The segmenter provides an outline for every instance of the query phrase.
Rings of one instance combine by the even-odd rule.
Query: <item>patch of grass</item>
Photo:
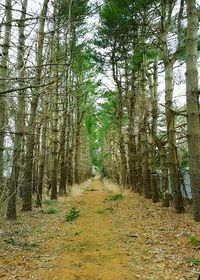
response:
[[[56,214],[58,211],[58,209],[56,208],[50,208],[45,212],[48,214]]]
[[[74,207],[72,207],[69,212],[66,216],[66,220],[67,222],[71,222],[75,219],[78,218],[80,213],[79,210],[78,210]]]
[[[96,214],[104,214],[106,211],[106,209],[100,209],[96,211]]]
[[[108,207],[104,209],[100,209],[96,211],[96,214],[103,214],[107,211],[112,211],[115,209],[112,207]]]
[[[115,209],[113,207],[109,207],[105,209],[108,211],[113,211]]]
[[[40,246],[36,243],[30,243],[26,241],[24,242],[19,242],[19,241],[12,237],[8,239],[3,240],[5,241],[4,242],[11,245],[16,247],[20,247],[24,249],[25,250],[33,250],[31,249],[35,248]]]
[[[88,189],[84,190],[87,192],[99,191],[97,189],[90,188]]]
[[[48,206],[53,205],[57,204],[57,200],[55,200],[45,199],[43,202],[44,205],[50,205]]]
[[[110,196],[108,200],[111,201],[116,201],[121,200],[125,197],[121,194],[117,194]]]
[[[81,236],[79,235],[83,232],[81,231],[77,232],[76,233],[75,231],[74,236]]]
[[[192,263],[196,265],[200,265],[200,258],[189,257],[188,260],[188,262]]]
[[[20,243],[19,247],[20,246],[23,247],[24,250],[30,250],[30,251],[34,249],[34,248],[38,248],[39,246],[39,244],[35,243],[23,242],[25,243]]]
[[[200,245],[200,240],[197,239],[196,236],[190,236],[189,241],[190,239],[191,244],[196,247]]]
[[[19,244],[19,243],[14,237],[10,237],[10,238],[4,240],[4,242],[13,246],[18,246]]]
[[[101,262],[109,262],[117,257],[110,255],[111,256],[106,255],[100,257]]]

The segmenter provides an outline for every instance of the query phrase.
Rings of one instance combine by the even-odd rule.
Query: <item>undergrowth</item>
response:
[[[108,200],[110,201],[114,201],[121,200],[125,197],[121,194],[117,194],[110,196]]]
[[[71,222],[77,218],[77,216],[78,218],[80,213],[79,210],[78,210],[74,207],[72,207],[69,212],[66,216],[66,220],[67,222]]]
[[[3,241],[7,244],[17,247],[21,248],[25,250],[32,250],[33,248],[37,248],[40,246],[36,243],[31,243],[27,241],[23,242],[19,241],[13,237],[6,239]]]
[[[48,214],[56,214],[58,211],[58,209],[56,208],[50,208],[45,212]]]
[[[103,214],[107,211],[112,211],[115,209],[111,207],[108,207],[104,209],[100,209],[95,212],[98,214]]]
[[[200,258],[189,257],[188,259],[188,263],[189,262],[196,265],[200,265]]]

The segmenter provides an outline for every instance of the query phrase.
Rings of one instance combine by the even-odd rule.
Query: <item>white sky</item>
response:
[[[174,100],[176,104],[183,105],[185,102],[185,65],[179,67],[174,70],[175,77],[174,90]],[[41,4],[42,6],[43,1],[39,0],[29,0],[28,5],[28,11],[27,12],[34,15],[38,15],[41,9]],[[159,87],[160,103],[164,103],[164,73],[159,74]],[[112,78],[108,78],[104,76],[104,78],[101,74],[102,82],[105,85],[109,88],[113,89],[114,85],[113,84]],[[13,38],[12,43],[13,41],[13,58],[15,55],[16,50],[15,43],[17,39],[17,27],[14,27],[13,30],[12,34]],[[28,47],[35,47],[33,46],[32,46],[32,42],[36,35],[37,30],[33,30],[26,43],[30,46]],[[99,23],[98,22],[97,18],[93,17],[94,18],[87,19],[87,22],[90,27],[91,30],[91,26],[93,26],[95,30],[95,25]],[[102,3],[102,0],[90,0],[91,3]],[[88,33],[88,38],[92,38],[94,34],[90,33]],[[19,17],[19,13],[14,13],[14,18]],[[197,4],[200,5],[200,0],[197,0]],[[0,0],[0,3],[5,2],[5,0]],[[180,83],[181,79],[183,83]],[[177,85],[177,81],[180,82]],[[16,6],[20,6],[18,5],[16,4]]]

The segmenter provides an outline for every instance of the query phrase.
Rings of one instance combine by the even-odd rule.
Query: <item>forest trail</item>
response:
[[[3,222],[0,237],[0,245],[2,249],[0,260],[0,279],[8,280],[13,279],[27,280],[31,279],[70,280],[132,280],[136,279],[149,280],[182,280],[197,279],[199,270],[200,250],[199,252],[200,226],[192,220],[192,214],[175,215],[172,209],[164,209],[158,204],[154,204],[149,200],[125,190],[122,195],[118,186],[108,181],[103,181],[96,177],[95,179],[73,188],[69,197],[59,199],[59,202],[51,202],[58,212],[53,215],[47,215],[49,205],[44,206],[44,210],[36,210],[32,213],[22,215],[17,222]],[[71,223],[65,222],[65,216],[73,206],[80,211],[80,216]],[[191,237],[195,237],[192,243]]]
[[[37,275],[39,279],[56,279],[77,280],[81,279],[94,280],[98,280],[103,279],[107,280],[116,279],[130,279],[125,268],[128,258],[126,253],[120,248],[119,237],[116,232],[109,216],[111,210],[106,210],[111,206],[106,200],[108,197],[108,190],[105,189],[102,181],[98,177],[93,180],[89,187],[81,196],[77,196],[74,200],[74,204],[80,212],[80,217],[71,225],[70,240],[68,235],[66,235],[66,239],[61,241],[64,245],[61,251],[63,251],[47,268]]]

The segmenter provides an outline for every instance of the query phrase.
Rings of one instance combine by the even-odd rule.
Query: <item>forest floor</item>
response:
[[[0,240],[1,253],[0,258],[0,279],[44,279],[55,280],[132,280],[136,279],[153,280],[197,279],[200,271],[200,225],[192,220],[192,215],[187,213],[178,215],[174,213],[174,209],[163,209],[160,204],[154,204],[150,201],[128,191],[121,192],[118,186],[112,183],[97,178],[78,186],[74,186],[69,197],[61,199],[57,202],[46,200],[43,210],[35,209],[32,213],[26,214],[21,213],[17,222],[1,221]],[[65,217],[73,206],[79,210],[79,217],[71,223],[65,221]]]

